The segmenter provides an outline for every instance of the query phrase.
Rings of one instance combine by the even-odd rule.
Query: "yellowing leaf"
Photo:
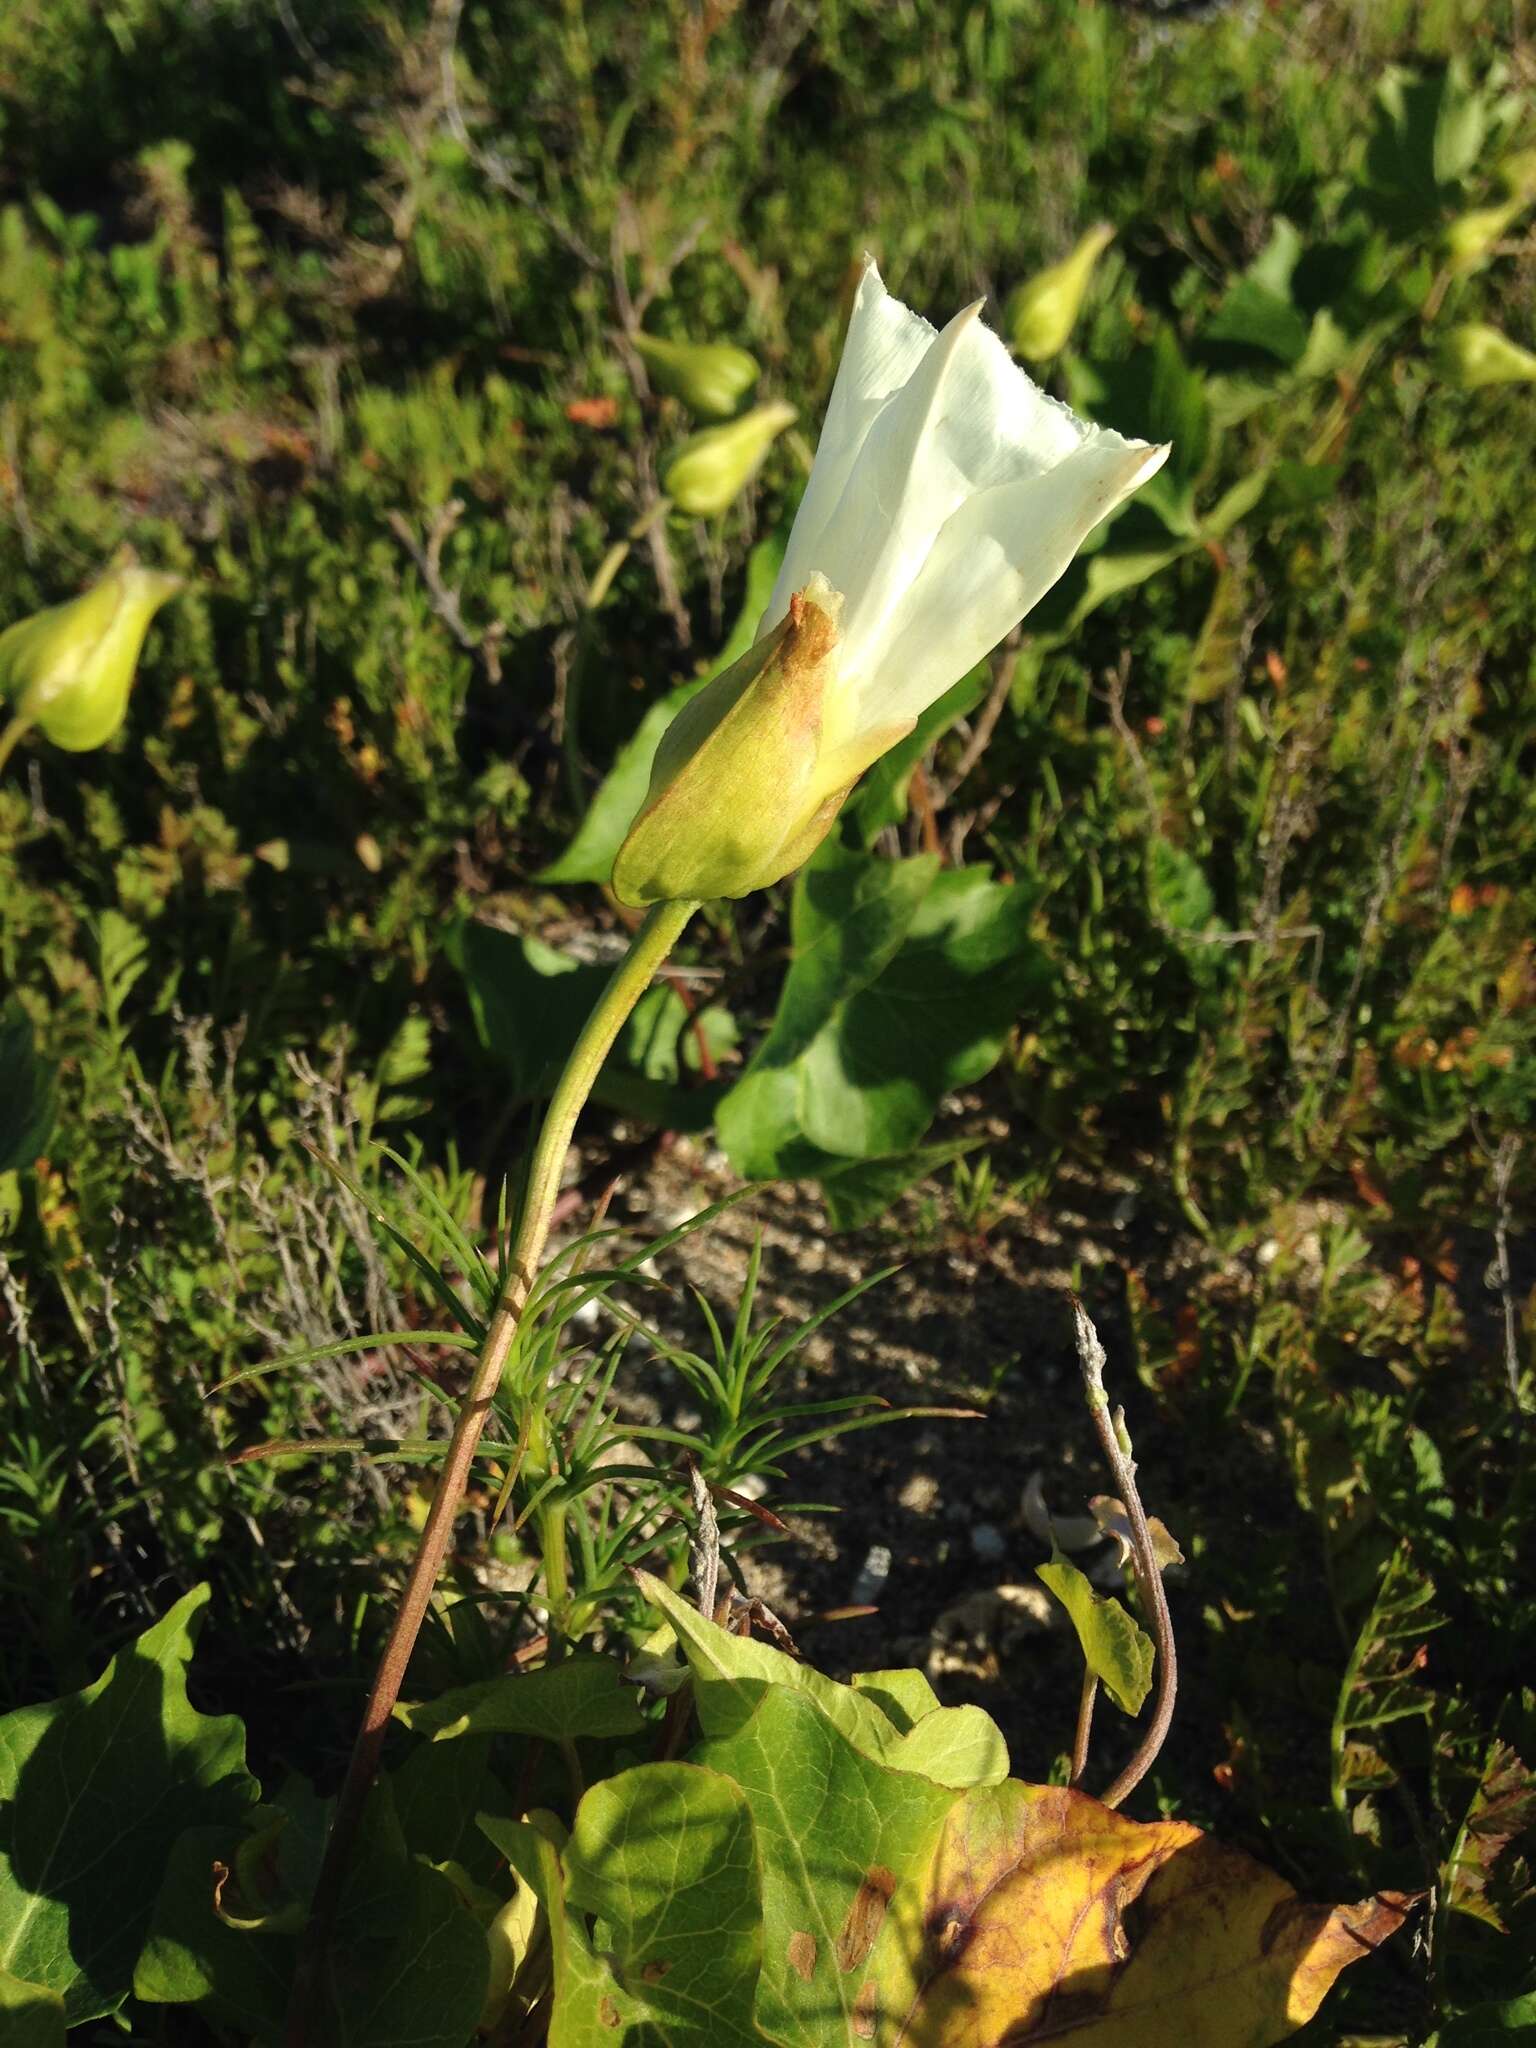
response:
[[[1011,1783],[966,1794],[950,1813],[913,1923],[914,1902],[898,1893],[891,1912],[897,1941],[921,1950],[918,1996],[908,2011],[881,2011],[870,2038],[894,2048],[1024,2048],[1033,2041],[1069,2042],[1073,2048],[1271,2048],[1309,2020],[1342,1968],[1368,1953],[1400,1925],[1410,1901],[1391,1895],[1340,1908],[1307,1906],[1276,1876],[1182,1822],[1136,1823],[1072,1791]]]

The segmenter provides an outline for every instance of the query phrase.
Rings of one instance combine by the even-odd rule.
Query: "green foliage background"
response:
[[[1529,1467],[1509,1385],[1528,1372],[1529,1115],[1536,1084],[1533,407],[1529,387],[1453,389],[1436,347],[1457,320],[1536,328],[1529,215],[1464,273],[1446,263],[1446,225],[1500,195],[1500,164],[1532,144],[1533,51],[1513,0],[1317,0],[1176,19],[1099,0],[527,5],[11,0],[0,35],[0,622],[60,599],[124,542],[191,581],[156,627],[121,740],[81,759],[23,749],[0,781],[1,1592],[24,1626],[0,1683],[17,1704],[83,1685],[109,1650],[214,1565],[228,1696],[250,1690],[258,1742],[284,1679],[349,1670],[376,1637],[375,1589],[408,1540],[413,1497],[349,1456],[224,1470],[226,1443],[311,1433],[358,1397],[338,1368],[206,1401],[223,1377],[286,1349],[432,1319],[388,1226],[421,1237],[420,1204],[373,1168],[375,1140],[399,1144],[461,1220],[517,1161],[526,1111],[620,922],[571,842],[646,711],[713,662],[748,591],[750,554],[793,510],[864,249],[903,299],[934,313],[1012,289],[1102,216],[1119,230],[1051,387],[1112,424],[1175,441],[1172,463],[998,660],[922,735],[932,828],[893,778],[857,797],[826,859],[778,899],[710,913],[692,957],[722,972],[707,1020],[712,1084],[681,1005],[657,1005],[605,1086],[608,1106],[680,1128],[718,1127],[739,1167],[820,1177],[836,1221],[866,1219],[948,1152],[921,1143],[942,1097],[987,1070],[1013,1130],[999,1173],[1047,1210],[1059,1169],[1151,1155],[1169,1217],[1213,1249],[1187,1303],[1127,1300],[1147,1386],[1207,1456],[1232,1426],[1265,1432],[1312,1536],[1304,1572],[1338,1629],[1293,1668],[1248,1648],[1233,1611],[1286,1627],[1284,1560],[1260,1549],[1205,1617],[1228,1696],[1241,1814],[1316,1885],[1379,1876],[1410,1842],[1447,1856],[1497,1734],[1530,1752]],[[607,552],[652,512],[666,457],[695,423],[637,377],[624,336],[637,317],[655,333],[739,342],[803,417],[722,521],[658,523],[591,602]],[[1386,1560],[1422,1577],[1454,1624],[1387,1758],[1372,1749]],[[936,1020],[916,1055],[884,1013],[939,971],[957,977],[974,1042]],[[1292,1745],[1330,1763],[1336,1832],[1308,1828],[1282,1789]],[[843,932],[850,967],[835,988],[763,971],[824,927]],[[1482,1275],[1501,1215],[1515,1224],[1511,1350]],[[429,1403],[380,1365],[369,1426],[409,1435]],[[882,924],[880,977],[846,916],[845,897]],[[1532,1987],[1473,1946],[1491,1998]],[[300,1140],[339,1157],[369,1198],[336,1187]],[[999,716],[984,751],[967,740],[995,676]]]

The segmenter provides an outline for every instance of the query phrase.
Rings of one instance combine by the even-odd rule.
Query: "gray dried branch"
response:
[[[1161,1750],[1172,1720],[1177,1691],[1177,1657],[1172,1622],[1153,1536],[1137,1485],[1137,1472],[1121,1411],[1111,1412],[1103,1378],[1107,1354],[1079,1298],[1072,1298],[1076,1344],[1089,1413],[1118,1494],[1129,1519],[1137,1582],[1152,1630],[1156,1653],[1156,1696],[1151,1720],[1132,1758],[1101,1797],[1104,1805],[1117,1808],[1148,1772]],[[1079,1742],[1087,1744],[1080,1712]]]

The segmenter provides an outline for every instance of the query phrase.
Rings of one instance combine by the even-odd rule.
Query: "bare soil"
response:
[[[789,1627],[804,1655],[834,1675],[894,1665],[924,1668],[947,1703],[978,1702],[1004,1727],[1018,1773],[1041,1778],[1069,1748],[1082,1670],[1075,1644],[1035,1576],[1050,1542],[1025,1516],[1024,1491],[1035,1474],[1053,1515],[1082,1518],[1089,1498],[1108,1490],[1082,1403],[1069,1306],[1076,1288],[1108,1347],[1111,1397],[1124,1403],[1148,1508],[1170,1526],[1190,1562],[1169,1581],[1176,1624],[1186,1614],[1183,1703],[1167,1758],[1186,1800],[1229,1755],[1219,1676],[1205,1661],[1201,1606],[1222,1593],[1209,1568],[1248,1532],[1282,1557],[1307,1540],[1274,1445],[1249,1427],[1225,1431],[1218,1472],[1189,1457],[1188,1442],[1211,1443],[1210,1423],[1187,1433],[1162,1383],[1156,1395],[1139,1378],[1126,1288],[1133,1284],[1167,1316],[1200,1290],[1248,1291],[1241,1267],[1217,1268],[1205,1246],[1160,1213],[1152,1197],[1130,1175],[1065,1170],[1048,1215],[1013,1204],[978,1237],[935,1226],[935,1194],[916,1191],[876,1228],[835,1234],[813,1185],[764,1186],[671,1252],[663,1276],[697,1286],[723,1322],[736,1312],[754,1236],[763,1243],[758,1315],[803,1320],[870,1272],[895,1263],[899,1269],[835,1317],[797,1352],[780,1388],[785,1398],[870,1393],[899,1408],[919,1404],[979,1408],[979,1419],[902,1421],[820,1444],[793,1461],[793,1486],[763,1497],[824,1503],[830,1514],[788,1513],[789,1537],[752,1550],[744,1561],[748,1584]],[[658,1235],[737,1186],[723,1158],[679,1140],[617,1204],[615,1213]],[[628,1396],[645,1416],[688,1424],[691,1391],[673,1370],[654,1361],[631,1380]],[[1106,1780],[1135,1741],[1128,1722],[1102,1707],[1090,1783]],[[672,1297],[675,1334],[697,1344],[703,1336],[680,1286]],[[874,1614],[828,1620],[828,1611],[869,1602]],[[1085,1569],[1109,1563],[1103,1548],[1077,1556]],[[961,1115],[973,1123],[987,1106],[970,1100]]]

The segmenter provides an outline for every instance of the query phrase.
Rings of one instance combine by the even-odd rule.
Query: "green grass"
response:
[[[884,857],[936,846],[1028,886],[1042,969],[988,1086],[1013,1130],[996,1182],[963,1169],[957,1225],[990,1229],[995,1184],[1048,1209],[1060,1169],[1154,1157],[1157,1214],[1209,1248],[1182,1297],[1129,1289],[1141,1373],[1159,1424],[1219,1473],[1234,1432],[1263,1445],[1311,1534],[1304,1559],[1277,1554],[1232,1501],[1206,1646],[1227,1690],[1230,1801],[1215,1813],[1315,1891],[1443,1878],[1496,1739],[1533,1761],[1529,1306],[1536,1052],[1536,697],[1536,417],[1530,387],[1453,390],[1437,372],[1436,337],[1472,318],[1527,338],[1536,322],[1530,214],[1472,275],[1444,274],[1445,223],[1497,196],[1500,161],[1531,144],[1532,43],[1516,6],[1329,0],[1175,22],[1101,3],[468,6],[457,11],[342,0],[316,21],[245,0],[18,0],[0,23],[0,625],[72,592],[125,540],[192,586],[157,624],[121,739],[81,758],[24,745],[0,779],[0,1090],[54,1089],[0,1195],[0,1591],[23,1625],[0,1684],[12,1704],[76,1685],[176,1590],[213,1573],[228,1690],[278,1727],[290,1701],[356,1673],[420,1497],[346,1455],[224,1468],[225,1446],[312,1433],[418,1435],[446,1358],[321,1364],[204,1398],[242,1367],[358,1333],[435,1321],[401,1246],[452,1220],[489,1232],[546,1051],[488,1045],[464,967],[466,925],[572,942],[619,926],[600,889],[539,883],[645,708],[715,655],[740,604],[750,549],[793,509],[863,250],[928,314],[1008,292],[1102,217],[1119,231],[1051,388],[1117,426],[1175,438],[1171,468],[997,661],[997,723],[940,731],[925,758],[934,816],[894,801]],[[744,345],[802,420],[719,522],[660,521],[589,603],[606,552],[654,508],[657,476],[695,421],[635,383],[622,333],[639,316],[652,332]],[[1438,2008],[1524,1989],[1533,1911],[1515,1851],[1486,1880],[1441,1894],[1435,1946],[1350,1990],[1363,2038],[1418,2039]],[[776,1003],[789,891],[710,915],[689,957],[720,972],[711,1059],[757,1043]],[[1387,1663],[1376,1602],[1390,1561],[1442,1616],[1401,1717],[1374,1725]],[[637,1053],[631,1112],[700,1088],[682,1013],[659,1060]],[[1168,1794],[1209,1817],[1209,1757],[1177,1759]],[[415,1188],[377,1165],[381,1139],[414,1161]],[[338,1157],[369,1199],[336,1184],[305,1144]],[[1401,66],[1395,127],[1378,95]]]

